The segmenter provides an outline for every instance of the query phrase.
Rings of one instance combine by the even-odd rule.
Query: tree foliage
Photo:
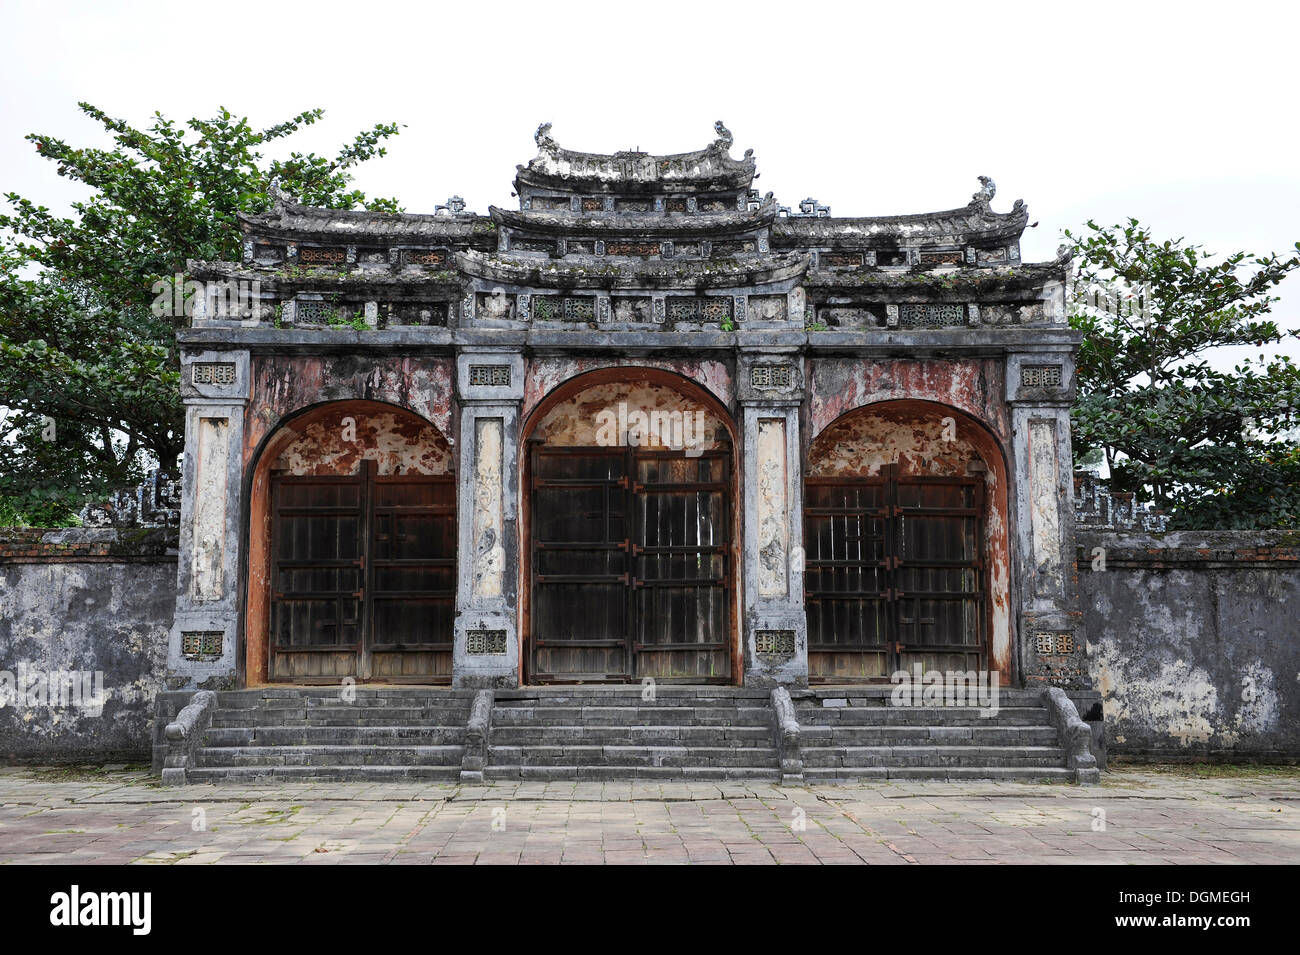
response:
[[[386,153],[385,142],[400,131],[397,123],[379,124],[360,133],[331,156],[295,151],[286,158],[267,158],[264,151],[322,119],[323,110],[309,110],[277,125],[257,130],[222,107],[213,117],[176,123],[158,113],[141,129],[83,102],[80,111],[104,128],[110,147],[76,147],[49,135],[28,135],[39,154],[56,164],[58,174],[85,185],[91,192],[66,217],[15,193],[7,193],[8,210],[0,215],[0,410],[0,522],[19,520],[42,523],[64,520],[83,499],[138,479],[152,462],[173,469],[183,448],[183,416],[179,393],[175,331],[186,319],[153,315],[154,285],[184,271],[187,260],[239,259],[242,241],[236,216],[269,211],[273,178],[308,205],[399,211],[395,199],[369,199],[351,184],[356,165]]]
[[[1090,222],[1081,234],[1065,233],[1079,262],[1072,325],[1086,335],[1078,359],[1079,398],[1073,413],[1075,449],[1080,459],[1100,448],[1110,468],[1114,490],[1131,491],[1171,513],[1173,526],[1186,528],[1295,526],[1300,523],[1300,454],[1294,434],[1300,419],[1300,370],[1284,355],[1265,356],[1263,349],[1298,336],[1270,319],[1276,285],[1300,265],[1300,256],[1259,255],[1243,252],[1218,257],[1180,239],[1158,241],[1135,219],[1107,228]],[[1261,351],[1227,371],[1215,366],[1214,350],[1222,346],[1250,346]]]

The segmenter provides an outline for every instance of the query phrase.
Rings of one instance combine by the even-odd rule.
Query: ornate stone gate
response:
[[[715,142],[690,154],[586,153],[562,148],[542,125],[536,157],[516,171],[517,208],[471,213],[456,199],[431,216],[312,209],[274,190],[274,209],[243,218],[243,261],[190,264],[205,289],[257,282],[259,311],[234,315],[210,294],[180,338],[187,439],[178,604],[168,661],[173,685],[228,687],[313,675],[506,687],[533,680],[689,680],[763,685],[887,678],[894,667],[993,668],[1015,683],[1083,681],[1074,572],[1068,416],[1078,339],[1064,317],[1069,262],[1021,263],[1018,241],[1029,217],[1022,202],[995,213],[990,180],[965,206],[922,215],[840,218],[812,199],[787,208],[753,190],[753,152],[733,158],[731,133],[719,123]],[[409,503],[406,518],[355,503],[357,525],[405,519],[405,557],[381,557],[372,540],[361,553],[276,551],[264,527],[276,494],[266,456],[273,442],[337,402],[399,410],[426,429],[438,462],[375,453],[371,479],[341,427],[294,454],[303,477],[330,473],[372,500],[385,479],[449,489]],[[271,664],[287,603],[335,603],[335,610],[300,614],[288,646],[342,647],[348,619],[371,628],[356,639],[362,662]],[[272,585],[301,559],[332,580],[305,594]],[[373,577],[381,560],[412,561],[406,582],[381,595]],[[368,562],[353,618],[338,563]],[[398,633],[400,651],[376,637]]]

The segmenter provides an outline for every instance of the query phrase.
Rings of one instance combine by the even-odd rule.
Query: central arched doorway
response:
[[[451,680],[456,568],[456,497],[449,444],[433,425],[408,410],[372,401],[342,401],[314,407],[282,425],[266,440],[254,472],[250,516],[250,580],[246,635],[247,683],[336,683],[344,677],[373,682],[442,683]]]
[[[525,428],[526,605],[523,652],[526,679],[531,683],[660,681],[727,683],[735,672],[735,505],[732,425],[723,406],[699,386],[669,373],[633,368],[588,373],[555,390],[531,413]]]

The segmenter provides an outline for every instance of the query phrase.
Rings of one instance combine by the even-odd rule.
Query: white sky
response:
[[[533,130],[546,119],[562,146],[600,152],[631,148],[667,153],[700,148],[714,138],[712,121],[722,118],[735,135],[734,155],[753,147],[761,176],[756,186],[788,206],[813,195],[841,216],[922,212],[964,205],[985,173],[998,183],[997,210],[1023,197],[1037,226],[1024,236],[1025,260],[1051,258],[1064,228],[1137,216],[1162,236],[1185,236],[1216,251],[1286,252],[1300,237],[1300,129],[1295,98],[1300,6],[1294,3],[887,3],[653,3],[507,2],[394,4],[351,2],[181,4],[0,0],[0,193],[14,191],[61,211],[81,193],[21,138],[36,131],[82,145],[99,142],[97,127],[75,109],[82,99],[141,126],[156,109],[176,120],[213,113],[219,104],[266,126],[307,108],[325,107],[326,121],[289,141],[294,149],[330,150],[377,120],[407,124],[386,157],[361,168],[356,183],[370,194],[398,196],[409,211],[423,212],[457,192],[479,213],[492,204],[510,206],[514,166],[534,156]],[[1275,314],[1287,327],[1300,327],[1300,278],[1291,278]]]

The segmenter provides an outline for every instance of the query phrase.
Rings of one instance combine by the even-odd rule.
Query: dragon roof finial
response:
[[[993,199],[996,193],[996,184],[990,177],[981,175],[978,178],[981,183],[981,189],[972,196],[973,201],[980,203],[987,204]]]
[[[557,143],[552,137],[550,133],[553,124],[550,122],[543,122],[537,129],[535,136],[535,141],[542,150],[553,150],[557,148]]]
[[[272,202],[273,212],[278,215],[283,215],[286,203],[290,198],[283,189],[281,184],[281,180],[279,176],[274,176],[271,180],[268,189],[268,195]]]
[[[719,137],[717,142],[723,149],[729,149],[734,141],[733,135],[720,119],[714,123],[714,127]]]

